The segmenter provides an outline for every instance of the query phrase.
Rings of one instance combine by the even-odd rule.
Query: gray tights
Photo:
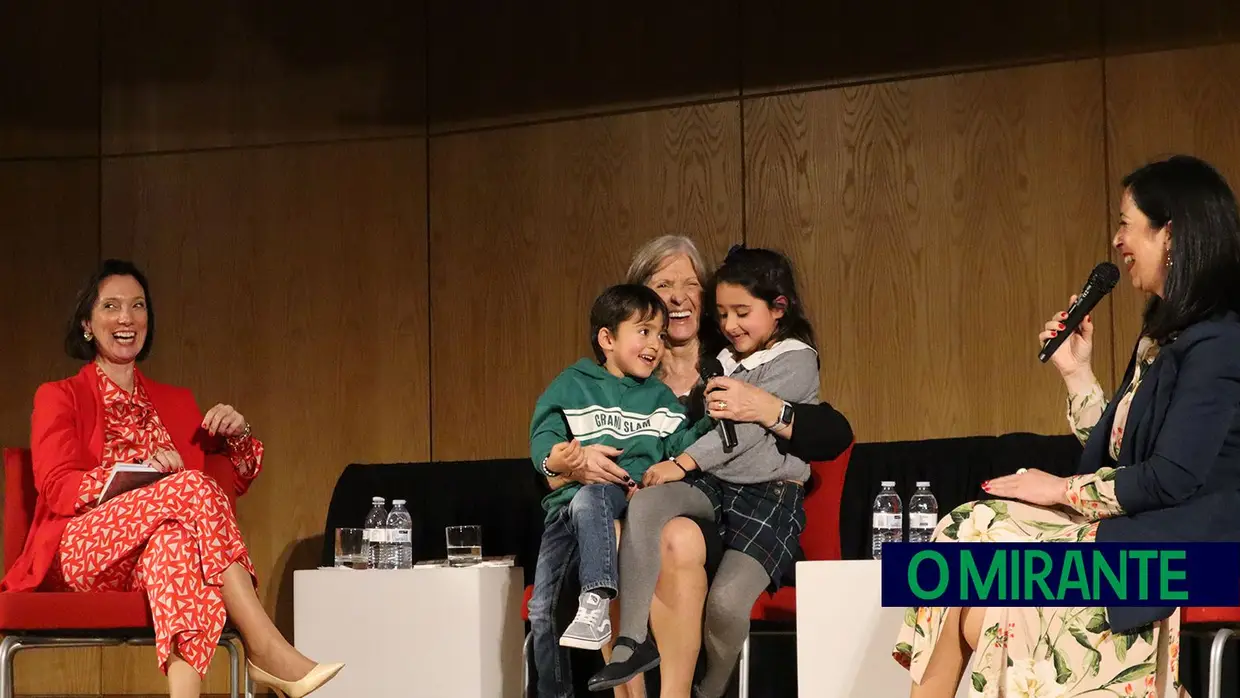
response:
[[[710,500],[703,492],[683,481],[642,489],[630,501],[620,545],[621,611],[619,634],[639,642],[646,640],[650,608],[659,573],[662,530],[672,519],[683,516],[712,519],[714,514]],[[748,631],[750,610],[762,591],[769,585],[770,579],[764,567],[751,557],[734,550],[726,550],[709,589],[704,612],[704,643],[707,656],[707,671],[699,687],[701,695],[712,698],[723,694]],[[632,653],[628,647],[620,646],[613,651],[612,662],[626,661]]]

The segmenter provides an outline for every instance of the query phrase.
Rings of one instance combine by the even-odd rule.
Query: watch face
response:
[[[790,404],[785,403],[785,404],[781,413],[780,421],[784,424],[788,424],[791,423],[793,415],[793,411]]]

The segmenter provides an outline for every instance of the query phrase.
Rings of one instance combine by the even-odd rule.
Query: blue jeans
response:
[[[559,646],[559,637],[565,627],[557,627],[557,609],[568,573],[576,569],[581,592],[595,591],[614,598],[617,592],[618,578],[617,541],[614,522],[622,517],[627,508],[626,490],[618,485],[593,484],[582,487],[545,527],[536,564],[534,588],[529,604],[532,649],[537,676],[539,698],[572,698],[573,690],[568,648]]]

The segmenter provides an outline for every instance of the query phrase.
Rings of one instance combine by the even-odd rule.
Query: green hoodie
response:
[[[652,465],[677,455],[711,429],[713,422],[706,416],[691,426],[684,408],[669,387],[657,378],[639,379],[632,377],[617,378],[592,359],[581,359],[561,373],[548,387],[536,403],[530,429],[531,456],[535,469],[542,473],[541,465],[556,444],[578,439],[583,446],[598,444],[616,447],[624,452],[613,460],[639,483],[643,474]],[[553,491],[541,501],[549,523],[582,485],[573,482]]]

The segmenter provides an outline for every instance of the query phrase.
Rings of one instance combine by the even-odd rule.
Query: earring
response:
[[[92,340],[93,336],[91,332],[87,330],[83,332],[83,338],[88,342]]]
[[[1166,253],[1165,263],[1167,267],[1173,266],[1173,262],[1172,255],[1169,248]]]

